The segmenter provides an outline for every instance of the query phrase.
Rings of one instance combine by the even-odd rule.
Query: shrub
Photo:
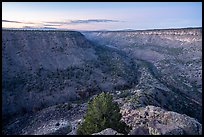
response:
[[[111,128],[121,133],[126,134],[129,132],[130,128],[124,122],[120,121],[122,116],[120,113],[120,109],[117,103],[115,102],[113,102],[113,97],[109,94],[104,92],[94,97],[93,100],[88,102],[88,106],[87,111],[84,117],[84,121],[78,126],[77,133],[79,135],[86,135],[91,134],[102,131],[103,130],[107,128]]]

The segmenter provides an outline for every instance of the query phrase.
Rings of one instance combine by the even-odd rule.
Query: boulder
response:
[[[124,135],[122,133],[118,133],[118,132],[110,128],[106,128],[108,129],[105,129],[100,132],[92,134],[93,135]]]
[[[149,129],[145,127],[137,127],[132,130],[130,132],[128,135],[149,135]]]
[[[184,130],[181,128],[177,126],[172,124],[173,125],[169,125],[161,124],[157,121],[155,120],[156,121],[151,121],[149,125],[149,131],[150,135],[184,135]]]

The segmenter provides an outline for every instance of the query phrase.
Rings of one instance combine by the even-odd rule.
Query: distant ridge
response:
[[[104,31],[111,32],[127,32],[142,31],[158,31],[173,30],[181,30],[186,29],[184,30],[193,29],[202,29],[202,27],[189,27],[185,28],[169,28],[155,29],[146,29],[142,30],[130,29],[116,30],[98,30],[90,31],[92,30],[88,31],[82,31],[85,32],[99,32],[103,31],[106,32]]]
[[[141,30],[131,29],[113,30],[108,30],[104,29],[100,30],[83,30],[67,29],[61,29],[55,28],[48,27],[44,28],[2,28],[2,30],[21,30],[25,31],[27,30],[40,31],[38,30],[45,31],[43,30],[48,31],[72,31],[87,32],[127,32],[142,31],[157,31],[172,30],[179,30],[186,29],[184,30],[189,29],[202,29],[202,27],[194,27],[178,28],[170,28],[154,29],[145,29]]]

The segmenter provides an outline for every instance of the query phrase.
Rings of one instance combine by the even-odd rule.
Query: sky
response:
[[[114,30],[133,29],[137,30],[152,29],[179,28],[192,27],[202,27],[202,2],[2,2],[2,28],[31,28],[60,29],[83,30]]]

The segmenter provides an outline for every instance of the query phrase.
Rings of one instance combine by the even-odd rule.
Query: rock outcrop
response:
[[[137,130],[138,131],[134,134],[139,133],[138,128],[141,130],[142,128],[145,132],[145,128],[149,130],[149,134],[171,135],[201,135],[202,133],[202,125],[196,120],[184,114],[180,114],[175,112],[163,110],[162,108],[153,106],[145,106],[147,107],[142,107],[134,110],[132,109],[128,109],[122,108],[121,110],[122,116],[123,114],[122,120],[132,127],[133,129],[132,133],[136,128]]]

